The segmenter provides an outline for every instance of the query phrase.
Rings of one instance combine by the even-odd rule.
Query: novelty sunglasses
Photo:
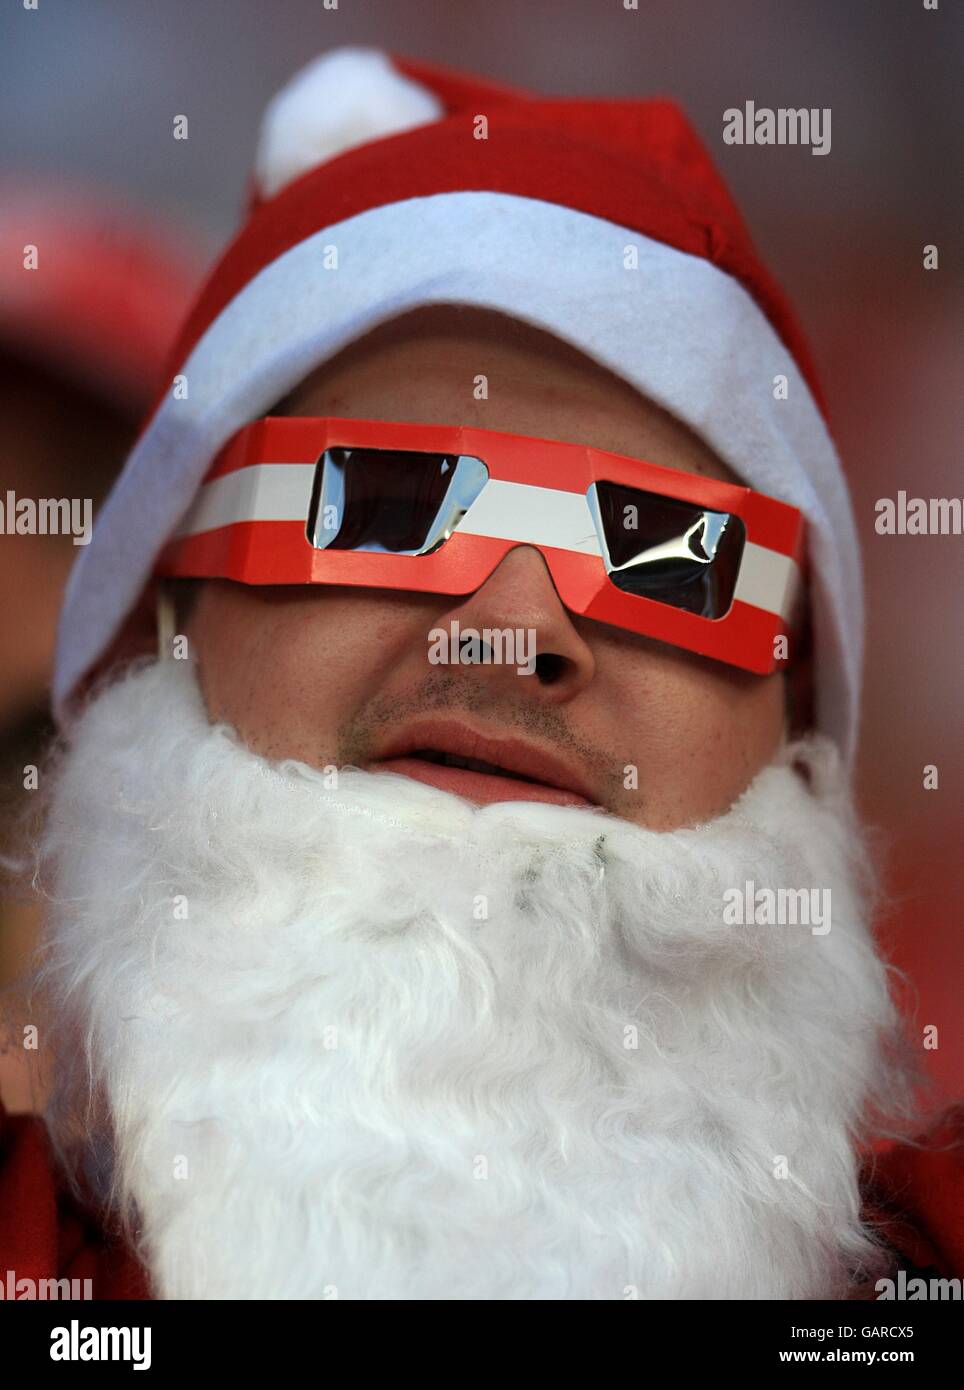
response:
[[[528,544],[541,552],[563,604],[577,614],[765,675],[778,666],[776,638],[789,637],[801,585],[804,524],[800,510],[750,489],[590,447],[481,429],[334,418],[266,417],[238,430],[216,457],[187,516],[160,555],[155,572],[159,577],[222,577],[254,585],[332,584],[460,595],[478,590],[511,548]]]

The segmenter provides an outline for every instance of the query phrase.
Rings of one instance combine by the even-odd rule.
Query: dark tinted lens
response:
[[[308,536],[315,546],[342,550],[359,549],[396,553],[421,552],[430,538],[438,545],[442,539],[430,537],[446,499],[459,459],[457,455],[369,448],[334,448],[327,450],[318,467],[308,524]]]
[[[714,620],[725,615],[732,602],[746,533],[741,519],[731,514],[707,510],[696,505],[612,483],[600,482],[595,484],[598,507],[611,562],[610,579],[620,589]]]

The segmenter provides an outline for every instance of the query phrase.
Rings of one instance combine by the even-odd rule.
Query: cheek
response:
[[[638,770],[639,792],[628,792],[621,813],[654,829],[669,829],[705,821],[728,810],[758,772],[771,761],[782,739],[784,724],[783,676],[755,678],[696,659],[671,653],[649,654],[642,662],[637,654],[620,652],[609,673],[621,701],[620,726]]]
[[[230,723],[249,747],[268,758],[290,757],[323,764],[334,758],[337,729],[375,693],[424,627],[424,618],[378,596],[336,591],[280,600],[235,591],[231,589],[204,591],[189,629],[209,718]]]

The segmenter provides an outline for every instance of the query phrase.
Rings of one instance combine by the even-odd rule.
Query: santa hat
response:
[[[395,55],[351,47],[328,53],[300,73],[265,113],[248,219],[213,271],[182,330],[169,370],[185,381],[188,393],[165,390],[73,571],[62,614],[54,695],[62,721],[80,684],[105,653],[142,593],[158,552],[187,510],[213,458],[236,429],[265,412],[311,371],[371,328],[417,306],[451,301],[502,311],[567,341],[692,427],[747,485],[801,508],[808,520],[818,723],[850,757],[855,743],[862,636],[861,580],[855,528],[842,471],[827,429],[811,364],[790,310],[754,251],[737,209],[685,117],[670,101],[545,98]]]

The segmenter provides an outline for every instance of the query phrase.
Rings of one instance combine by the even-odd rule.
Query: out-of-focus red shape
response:
[[[125,202],[73,181],[0,173],[0,347],[60,373],[138,416],[157,387],[165,354],[186,313],[198,279],[199,265],[186,239]],[[27,269],[25,261],[35,246],[37,269]]]

